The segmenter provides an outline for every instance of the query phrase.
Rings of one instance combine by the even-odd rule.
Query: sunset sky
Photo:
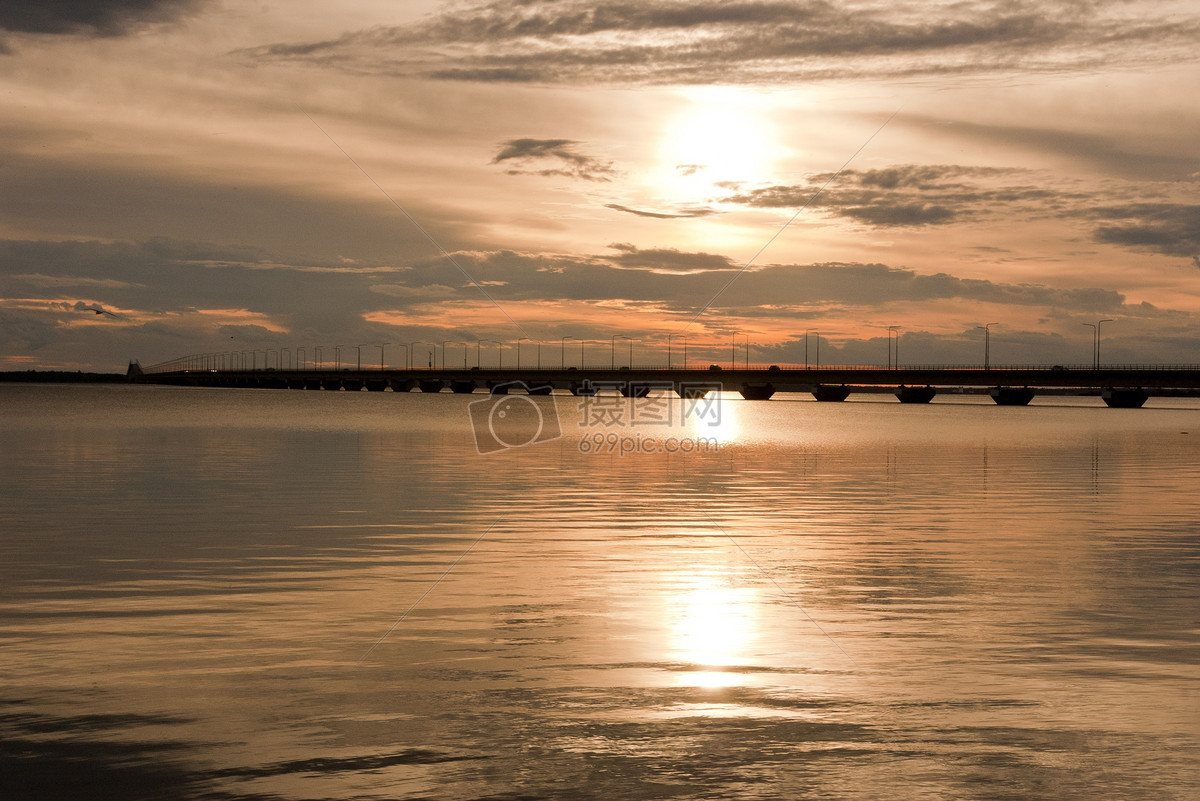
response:
[[[990,322],[992,364],[1078,364],[1092,361],[1092,324],[1102,319],[1104,362],[1200,364],[1200,8],[1194,1],[818,2],[779,0],[526,0],[466,2],[163,0],[0,2],[0,369],[123,370],[131,358],[149,364],[190,353],[323,348],[377,364],[383,342],[389,363],[403,366],[406,343],[469,342],[472,363],[480,339],[486,366],[521,337],[527,360],[539,341],[557,364],[562,337],[587,341],[596,363],[607,363],[612,336],[632,338],[635,363],[664,363],[668,334],[702,360],[727,358],[732,340],[749,344],[752,363],[801,363],[819,335],[822,363],[886,363],[889,326],[897,326],[902,363],[978,364]]]

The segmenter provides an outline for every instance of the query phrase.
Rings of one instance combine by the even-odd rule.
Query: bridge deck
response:
[[[852,387],[916,385],[938,387],[1014,387],[1095,389],[1107,388],[1200,389],[1200,367],[1138,367],[1066,368],[1032,367],[1011,368],[865,367],[694,369],[561,369],[513,368],[453,369],[431,368],[407,369],[277,369],[239,370],[189,369],[135,371],[131,366],[131,379],[140,382],[215,386],[268,381],[296,381],[413,382],[439,379],[447,383],[473,381],[481,388],[491,384],[516,381],[565,388],[584,382],[609,386],[633,383],[665,386],[702,385],[727,391],[738,391],[747,386],[771,384],[776,391],[807,391],[818,385],[847,385]]]

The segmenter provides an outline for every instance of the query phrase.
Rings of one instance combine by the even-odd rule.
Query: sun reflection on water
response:
[[[735,396],[729,393],[709,392],[702,398],[683,398],[684,410],[684,419],[689,423],[689,435],[696,438],[713,438],[723,445],[738,442],[741,429],[741,410]]]
[[[701,575],[692,578],[690,585],[673,598],[669,612],[669,638],[672,659],[687,663],[696,669],[682,674],[682,681],[693,686],[722,687],[743,683],[747,674],[734,668],[752,663],[752,646],[757,637],[758,624],[756,610],[759,601],[757,588],[732,586],[720,575]]]

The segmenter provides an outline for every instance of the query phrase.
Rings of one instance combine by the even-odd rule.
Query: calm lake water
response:
[[[887,396],[854,396],[845,404],[818,404],[803,395],[750,403],[727,395],[705,408],[652,399],[638,403],[510,396],[504,409],[479,396],[0,384],[0,798],[411,799],[1094,799],[1197,799],[1200,789],[1200,401],[1152,399],[1143,410],[1109,410],[1096,398],[1037,398],[1029,408],[998,408],[985,398],[941,395],[929,406],[903,406]],[[533,415],[544,425],[513,434],[503,426]]]

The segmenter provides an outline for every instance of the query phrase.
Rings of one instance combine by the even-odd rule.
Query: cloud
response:
[[[706,207],[694,207],[675,212],[659,212],[636,209],[618,204],[612,203],[604,205],[607,208],[642,217],[660,219],[670,219],[693,218],[709,216],[716,213],[714,209]]]
[[[324,41],[275,44],[240,52],[254,60],[298,60],[350,69],[451,80],[518,83],[631,84],[769,83],[865,77],[892,79],[918,76],[1075,71],[1095,66],[1140,65],[1171,57],[1190,61],[1200,21],[1167,0],[1120,4],[1075,0],[932,4],[911,0],[829,2],[822,0],[654,0],[636,4],[624,0],[495,0],[452,9],[413,25],[371,28]]]
[[[90,278],[64,275],[60,276],[37,274],[12,275],[13,280],[20,281],[39,288],[58,287],[89,287],[111,289],[121,289],[144,286],[143,285],[107,278]]]
[[[1113,206],[1109,188],[1082,191],[1048,188],[1033,171],[953,165],[901,165],[863,171],[847,170],[835,177],[831,174],[815,174],[799,185],[761,187],[724,196],[720,202],[763,208],[799,209],[806,206],[877,228],[921,227],[1002,218],[1009,221],[1057,218],[1069,223],[1082,219],[1102,222],[1090,230],[1094,242],[1166,255],[1190,257],[1200,253],[1200,205],[1148,199],[1163,191],[1152,186],[1141,188],[1143,198]],[[1127,186],[1122,191],[1132,194],[1137,189]]]
[[[1048,154],[1112,175],[1135,181],[1157,181],[1196,180],[1195,169],[1196,160],[1185,134],[1173,135],[1172,130],[1188,131],[1195,127],[1189,122],[1167,119],[1146,121],[1147,125],[1160,127],[1155,136],[1149,138],[1141,127],[1124,131],[1118,125],[1102,132],[1071,130],[1062,127],[1001,124],[994,121],[976,122],[957,120],[949,127],[956,137],[975,141],[989,148],[1015,149],[1044,156]],[[946,134],[947,127],[945,118],[905,113],[904,124],[936,136]]]
[[[1112,206],[1100,207],[1090,210],[1093,216],[1111,221],[1116,224],[1102,225],[1094,230],[1096,241],[1175,256],[1195,257],[1200,251],[1200,205],[1164,203],[1136,203],[1125,206]]]
[[[799,185],[763,187],[723,197],[723,202],[755,207],[797,209],[808,206],[876,227],[908,227],[946,224],[993,215],[999,212],[1061,205],[1068,199],[1078,200],[1087,196],[1067,194],[1028,184],[1005,185],[1000,181],[1017,177],[1030,178],[1029,174],[1020,170],[948,165],[901,165],[864,171],[846,170],[839,174],[815,174]]]
[[[0,242],[0,263],[17,267],[16,276],[61,276],[65,279],[109,277],[120,286],[90,286],[77,295],[66,282],[45,281],[41,291],[11,274],[0,273],[0,332],[9,356],[36,351],[43,365],[111,364],[114,353],[152,363],[187,353],[236,347],[310,347],[324,343],[493,338],[516,336],[503,317],[438,256],[417,260],[387,274],[362,271],[375,265],[362,258],[347,272],[257,268],[259,264],[284,265],[279,254],[192,243],[158,240],[120,243],[72,242]],[[1157,319],[1164,325],[1190,325],[1191,315],[1129,302],[1122,292],[1099,287],[1067,288],[964,277],[876,263],[829,262],[810,264],[766,264],[743,273],[699,322],[698,332],[720,330],[732,316],[787,331],[806,321],[876,319],[894,310],[917,309],[932,326],[940,316],[970,314],[982,304],[1007,306],[1015,317],[1067,320],[1070,331],[1079,327],[1073,316]],[[725,254],[614,243],[604,252],[583,256],[509,251],[459,251],[452,254],[465,270],[485,284],[498,303],[537,338],[549,341],[566,334],[604,339],[613,332],[659,331],[691,318],[741,267]],[[74,310],[81,305],[118,311],[122,321]]]
[[[0,29],[12,32],[40,34],[77,34],[102,37],[123,35],[152,23],[174,21],[198,9],[205,0],[0,0]]]
[[[609,259],[610,263],[623,270],[640,270],[654,273],[676,275],[689,275],[711,272],[728,272],[736,270],[737,266],[727,257],[715,254],[682,252],[675,249],[640,249],[628,243],[616,243],[609,246],[617,251],[618,255]]]
[[[592,181],[608,182],[617,174],[610,162],[604,162],[578,152],[575,146],[580,143],[566,139],[543,139],[521,138],[504,142],[491,164],[513,163],[506,171],[510,174],[532,174],[544,176],[563,176]],[[540,166],[548,163],[555,166]]]

